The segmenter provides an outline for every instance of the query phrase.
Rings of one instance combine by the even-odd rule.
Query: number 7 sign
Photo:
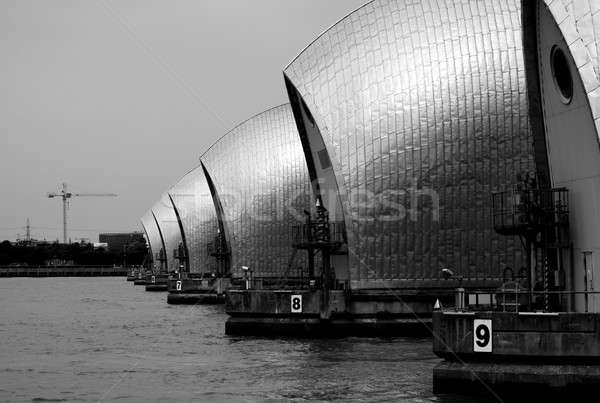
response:
[[[488,319],[475,319],[473,323],[473,352],[492,352],[492,320]]]

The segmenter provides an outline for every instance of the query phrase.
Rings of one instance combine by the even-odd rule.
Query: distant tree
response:
[[[32,247],[25,253],[24,258],[25,263],[33,266],[44,265],[47,260],[48,260],[49,256],[48,252],[46,248],[42,246],[38,246],[36,247]]]
[[[123,252],[112,252],[108,251],[103,248],[95,249],[92,244],[82,244],[76,243],[64,245],[57,242],[51,243],[42,243],[35,245],[13,245],[8,241],[0,242],[0,265],[21,264],[25,264],[34,266],[46,264],[47,261],[55,259],[63,261],[71,261],[77,265],[106,265],[121,264],[123,260]],[[129,264],[139,264],[140,258],[145,252],[145,244],[138,245],[133,243],[127,251]]]
[[[0,253],[10,253],[12,246],[11,242],[7,240],[5,240],[0,243]]]
[[[126,249],[127,257],[127,265],[140,265],[143,263],[144,259],[148,252],[147,247],[145,242],[141,242],[137,241],[129,244]]]
[[[12,256],[9,255],[3,252],[0,252],[0,266],[3,266],[11,264],[13,262],[12,260]]]

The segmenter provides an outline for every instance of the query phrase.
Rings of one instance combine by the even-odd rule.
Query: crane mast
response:
[[[47,193],[48,198],[62,198],[63,216],[63,241],[66,245],[68,239],[67,234],[67,212],[69,203],[69,199],[73,197],[115,197],[118,195],[111,193],[72,193],[68,192],[66,183],[62,183],[62,191],[55,193]]]

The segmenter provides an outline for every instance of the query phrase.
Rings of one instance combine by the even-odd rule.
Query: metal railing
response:
[[[157,261],[162,262],[167,261],[167,256],[165,252],[161,249],[161,251],[157,253],[156,252],[156,257]]]
[[[173,252],[173,258],[179,260],[183,260],[187,258],[187,257],[184,250],[178,249],[174,249]]]
[[[168,274],[171,279],[182,279],[197,280],[201,280],[207,278],[211,278],[211,276],[207,273],[199,273],[193,272],[195,273],[183,272],[172,272]]]
[[[232,288],[240,290],[253,289],[257,290],[270,289],[312,289],[319,288],[321,284],[319,279],[311,279],[304,277],[250,277],[246,278],[238,278],[232,279]]]
[[[520,312],[572,312],[581,311],[581,306],[584,312],[590,312],[590,308],[597,304],[600,309],[600,297],[595,297],[600,291],[532,291],[518,287],[495,290],[466,290],[462,288],[456,289],[455,298],[455,309],[466,311],[481,311]],[[550,309],[545,308],[547,300],[550,300]]]
[[[229,249],[226,242],[224,240],[222,241],[218,241],[207,243],[207,254],[208,256],[219,257],[224,257],[229,255],[230,253]]]
[[[292,245],[296,248],[302,248],[326,246],[339,247],[346,242],[345,237],[345,230],[344,223],[325,223],[313,222],[308,224],[297,225],[292,227]]]
[[[301,278],[287,277],[260,277],[258,278],[234,278],[231,282],[231,288],[238,290],[317,290],[322,288],[322,280],[319,278],[309,278],[305,277]],[[349,283],[346,281],[336,280],[333,285],[333,290],[345,290],[349,289]]]
[[[496,192],[492,194],[492,211],[493,225],[496,232],[508,234],[517,234],[535,230],[541,226],[564,224],[568,223],[569,204],[567,188],[537,189],[525,189],[516,187],[509,191]]]

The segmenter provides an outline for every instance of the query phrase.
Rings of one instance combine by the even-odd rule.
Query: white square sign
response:
[[[302,311],[302,295],[291,295],[290,300],[291,312],[294,313],[301,313]]]
[[[492,340],[493,336],[492,329],[492,319],[475,319],[473,322],[473,352],[492,352]]]

